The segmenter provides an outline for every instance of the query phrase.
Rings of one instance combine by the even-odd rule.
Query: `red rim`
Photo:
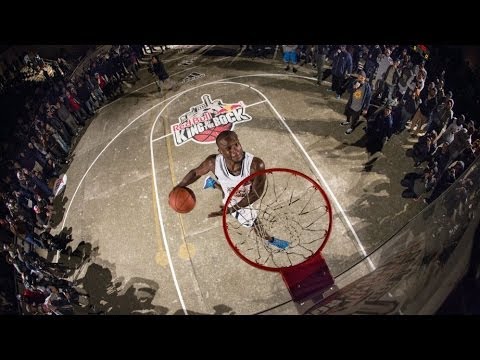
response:
[[[332,227],[333,217],[331,204],[325,192],[319,184],[315,180],[300,172],[295,170],[284,168],[269,168],[271,169],[266,169],[253,173],[239,183],[230,193],[225,204],[229,204],[233,196],[241,186],[253,178],[263,174],[268,174],[276,172],[287,172],[297,176],[299,176],[307,180],[314,185],[315,188],[319,190],[326,204],[329,220],[328,229],[324,239],[321,245],[315,253],[302,262],[293,266],[273,268],[253,262],[242,254],[233,243],[228,232],[227,218],[227,207],[224,205],[222,218],[224,233],[229,244],[234,251],[242,260],[255,267],[263,270],[277,272],[281,272],[287,269],[292,269],[303,264],[320,253],[325,246],[330,236]]]

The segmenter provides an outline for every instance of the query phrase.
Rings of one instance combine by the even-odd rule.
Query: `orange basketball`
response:
[[[177,187],[172,190],[169,195],[169,204],[172,209],[179,213],[187,213],[191,211],[195,206],[196,202],[196,198],[194,192],[190,189],[186,187]]]

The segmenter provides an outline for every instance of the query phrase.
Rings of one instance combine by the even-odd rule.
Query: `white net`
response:
[[[242,226],[242,215],[233,216],[228,214],[225,220],[230,241],[240,254],[249,260],[259,265],[274,268],[289,267],[304,262],[319,250],[327,239],[330,227],[331,207],[326,196],[314,181],[297,173],[278,169],[280,170],[267,170],[263,194],[258,194],[258,198],[251,206],[256,214],[256,220],[254,226],[250,227]],[[275,246],[265,238],[269,238],[269,236],[289,242],[289,246],[285,250]],[[247,209],[243,209],[248,215],[253,213]],[[232,204],[226,203],[227,208]]]

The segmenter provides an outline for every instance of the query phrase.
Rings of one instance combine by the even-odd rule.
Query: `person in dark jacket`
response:
[[[378,151],[381,151],[385,142],[391,137],[393,128],[392,109],[392,105],[386,105],[382,111],[378,111],[372,121],[367,121],[367,148],[368,152],[372,155]]]
[[[161,91],[162,89],[162,85],[167,86],[167,90],[172,89],[175,85],[175,84],[167,72],[163,63],[160,59],[158,55],[157,56],[153,56],[151,59],[150,67],[150,71],[157,76],[158,80],[155,81],[157,85],[158,90]]]
[[[346,48],[343,44],[337,51],[333,57],[332,68],[332,85],[331,90],[336,92],[336,98],[339,100],[343,92],[343,85],[346,79],[348,78],[352,71],[352,58],[349,52],[347,52]]]

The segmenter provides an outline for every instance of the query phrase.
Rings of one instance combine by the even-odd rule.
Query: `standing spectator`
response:
[[[167,72],[163,63],[160,59],[158,55],[157,56],[153,56],[151,59],[151,71],[157,76],[158,80],[158,83],[156,80],[157,87],[160,92],[161,92],[163,86],[167,87],[167,90],[169,90],[176,86],[174,81],[170,78],[168,73]]]
[[[452,110],[454,103],[453,99],[447,99],[444,103],[437,106],[434,110],[432,114],[432,119],[427,130],[427,132],[434,130],[438,133],[443,132],[447,125],[453,117],[453,110]],[[438,96],[437,99],[438,101]]]
[[[317,72],[317,85],[321,85],[322,80],[323,82],[323,77],[324,67],[326,56],[328,51],[328,47],[325,45],[315,45],[315,50],[314,48],[315,53]]]
[[[366,80],[366,75],[364,71],[360,71],[358,75],[358,80],[352,85],[350,97],[348,101],[345,109],[345,113],[347,117],[346,121],[342,122],[341,125],[345,126],[350,125],[344,134],[348,134],[352,133],[356,126],[358,120],[361,114],[365,116],[367,113],[370,104],[371,94],[371,89],[370,85]]]
[[[343,92],[343,88],[345,80],[347,79],[352,71],[352,58],[349,52],[346,51],[346,46],[342,45],[337,51],[333,58],[332,67],[332,86],[331,90],[336,92],[336,99],[340,99]],[[365,74],[363,71],[363,77],[365,80]]]
[[[383,81],[384,75],[387,70],[389,66],[393,64],[393,61],[390,56],[391,52],[389,48],[386,48],[383,54],[381,54],[377,57],[377,61],[378,65],[373,84],[374,85],[374,89],[377,93],[377,91],[382,91],[383,89]]]
[[[420,96],[420,92],[417,88],[413,91],[408,91],[408,95],[402,100],[402,105],[401,109],[400,118],[396,125],[396,129],[397,133],[401,132],[405,129],[406,123],[410,120],[417,110],[421,102]]]
[[[297,63],[297,55],[296,48],[297,50],[297,45],[284,45],[282,46],[283,50],[283,59],[286,65],[285,69],[283,70],[288,71],[290,68],[290,62],[292,65],[292,70],[295,74],[298,70],[294,67]]]
[[[386,72],[385,73],[383,78],[385,86],[384,92],[383,93],[381,97],[383,99],[385,95],[385,92],[388,91],[388,101],[392,101],[393,100],[393,96],[396,96],[395,91],[400,76],[399,72],[399,68],[400,60],[397,59],[393,61],[393,64],[388,67]]]
[[[427,99],[421,103],[419,107],[412,120],[411,127],[411,132],[414,137],[418,136],[424,127],[428,128],[428,126],[431,120],[431,115],[434,109],[437,105],[437,101],[436,94],[437,96],[437,91],[435,87],[428,89]]]
[[[367,149],[369,153],[373,155],[375,153],[382,150],[384,143],[391,137],[393,128],[392,107],[391,105],[386,105],[382,111],[377,111],[373,120],[367,122]]]

